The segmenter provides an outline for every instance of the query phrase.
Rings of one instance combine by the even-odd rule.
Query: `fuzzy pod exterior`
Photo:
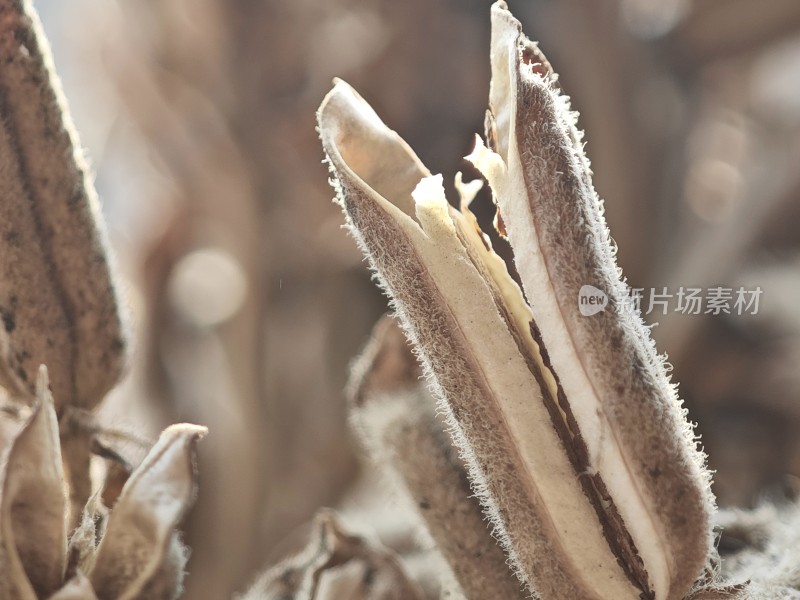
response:
[[[459,447],[470,468],[470,479],[519,575],[532,591],[546,598],[638,598],[641,592],[634,587],[604,534],[604,526],[598,518],[552,419],[557,410],[547,394],[547,375],[537,363],[535,343],[523,315],[528,310],[508,273],[500,282],[493,279],[501,270],[465,215],[447,207],[440,181],[431,177],[407,147],[350,87],[340,81],[322,104],[319,115],[321,137],[351,230],[376,271],[423,363]]]
[[[420,368],[404,335],[393,318],[385,317],[374,328],[371,340],[355,364],[349,385],[351,419],[371,458],[379,468],[388,470],[396,484],[409,497],[466,598],[502,598],[510,600],[528,598],[523,586],[511,571],[501,547],[491,534],[478,501],[472,494],[465,467],[434,412],[434,401],[420,377]]]
[[[461,212],[447,205],[440,183],[350,87],[339,81],[323,103],[318,116],[321,137],[347,223],[389,297],[420,358],[470,471],[470,478],[520,578],[542,598],[647,598],[677,600],[689,593],[711,555],[710,515],[714,507],[703,459],[667,373],[638,314],[623,310],[627,289],[622,281],[573,113],[556,86],[552,68],[535,45],[522,36],[519,24],[500,2],[492,10],[492,82],[487,127],[488,149],[479,141],[469,158],[490,182],[524,287],[521,291],[480,232],[463,198]],[[592,286],[607,295],[607,310],[585,315],[578,308],[583,286]]]
[[[504,221],[526,297],[530,299],[536,333],[544,348],[587,450],[589,471],[600,473],[643,563],[648,586],[656,598],[681,599],[705,566],[713,540],[709,520],[715,506],[704,461],[662,357],[657,354],[648,330],[638,313],[629,308],[627,286],[621,277],[601,204],[591,182],[591,171],[568,99],[560,93],[550,67],[501,2],[493,6],[492,81],[490,96],[491,151],[479,144],[470,158],[487,176]],[[605,309],[590,315],[583,314],[580,304],[584,285],[597,289],[608,299]]]

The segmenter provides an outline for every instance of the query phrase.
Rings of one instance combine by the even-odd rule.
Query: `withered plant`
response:
[[[80,145],[66,108],[37,15],[27,0],[0,1],[0,316],[0,382],[6,391],[0,416],[0,600],[78,599],[83,600],[169,600],[181,592],[187,554],[175,529],[194,497],[194,443],[206,433],[203,427],[185,424],[168,427],[135,470],[113,449],[114,435],[97,427],[92,411],[119,379],[126,364],[128,337],[124,307],[120,302],[97,199]],[[93,480],[91,468],[93,454],[108,461]]]
[[[395,312],[379,321],[363,354],[353,363],[348,390],[351,427],[384,480],[417,514],[396,510],[394,545],[352,530],[347,517],[322,509],[305,536],[251,584],[240,600],[346,600],[499,599],[687,600],[800,598],[800,512],[794,502],[766,503],[751,511],[717,510],[710,488],[711,473],[668,370],[638,312],[632,311],[576,120],[551,64],[500,0],[491,8],[491,83],[484,135],[466,158],[484,178],[466,183],[460,173],[455,181],[458,203],[448,202],[442,175],[434,175],[350,85],[338,80],[317,113],[322,146],[345,221]],[[129,359],[129,322],[89,171],[66,107],[37,15],[28,0],[0,0],[0,386],[0,600],[168,600],[182,595],[188,552],[177,530],[195,494],[195,445],[207,429],[186,423],[167,427],[155,443],[101,425],[95,411],[123,374]],[[230,510],[204,531],[241,547],[205,551],[204,568],[194,589],[201,595],[209,581],[227,590],[233,561],[260,559],[243,537],[294,527],[278,510],[260,527],[260,480],[248,483],[232,468],[218,491],[214,506]],[[271,423],[276,438],[263,445],[255,427],[241,432],[248,442],[223,454],[228,459],[299,436]],[[471,204],[487,183],[497,209],[494,230],[482,229]],[[244,383],[250,415],[260,414],[255,378]],[[135,465],[117,445],[137,444],[145,457]],[[257,148],[246,114],[234,132]],[[257,327],[245,327],[247,341],[258,340]],[[588,289],[594,304],[588,312],[581,303]],[[253,374],[262,366],[255,358],[243,372]],[[316,507],[320,495],[296,500]],[[505,258],[493,248],[509,245]],[[218,526],[228,516],[235,527]]]

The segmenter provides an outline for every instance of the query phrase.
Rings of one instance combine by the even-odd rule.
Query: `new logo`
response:
[[[591,285],[584,285],[579,289],[578,302],[580,313],[584,316],[592,316],[604,310],[608,303],[608,298],[605,292]]]

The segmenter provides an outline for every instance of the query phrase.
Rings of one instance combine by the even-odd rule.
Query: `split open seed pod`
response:
[[[560,94],[548,63],[501,2],[492,7],[492,79],[487,127],[488,149],[480,140],[469,158],[484,174],[496,198],[522,283],[521,290],[476,224],[468,206],[475,191],[460,183],[461,211],[446,201],[440,176],[432,176],[401,138],[387,127],[353,88],[338,80],[318,113],[320,135],[347,224],[370,263],[416,349],[470,469],[470,478],[520,578],[543,599],[682,599],[705,567],[711,548],[710,514],[714,508],[704,461],[673,385],[639,315],[627,308],[627,288],[620,273],[568,99]],[[588,289],[596,300],[591,310],[580,310]]]

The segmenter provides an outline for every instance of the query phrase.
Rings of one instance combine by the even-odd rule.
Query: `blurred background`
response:
[[[280,556],[286,544],[320,506],[354,506],[366,513],[375,501],[348,427],[343,391],[349,363],[386,307],[351,240],[343,232],[315,130],[315,111],[335,75],[349,81],[446,181],[464,169],[474,133],[481,132],[488,94],[489,1],[485,0],[70,0],[36,0],[75,120],[96,173],[96,182],[135,318],[137,339],[133,371],[101,408],[103,422],[151,439],[170,422],[191,421],[208,425],[212,432],[200,447],[200,494],[185,529],[192,553],[186,598],[223,598],[244,587],[262,567]],[[660,351],[667,351],[692,421],[697,421],[716,476],[715,490],[722,505],[752,505],[764,494],[793,494],[800,466],[800,4],[796,0],[508,0],[511,9],[548,55],[578,111],[621,265],[634,288],[762,287],[758,315],[650,315]],[[133,445],[126,450],[133,459],[142,450]]]

